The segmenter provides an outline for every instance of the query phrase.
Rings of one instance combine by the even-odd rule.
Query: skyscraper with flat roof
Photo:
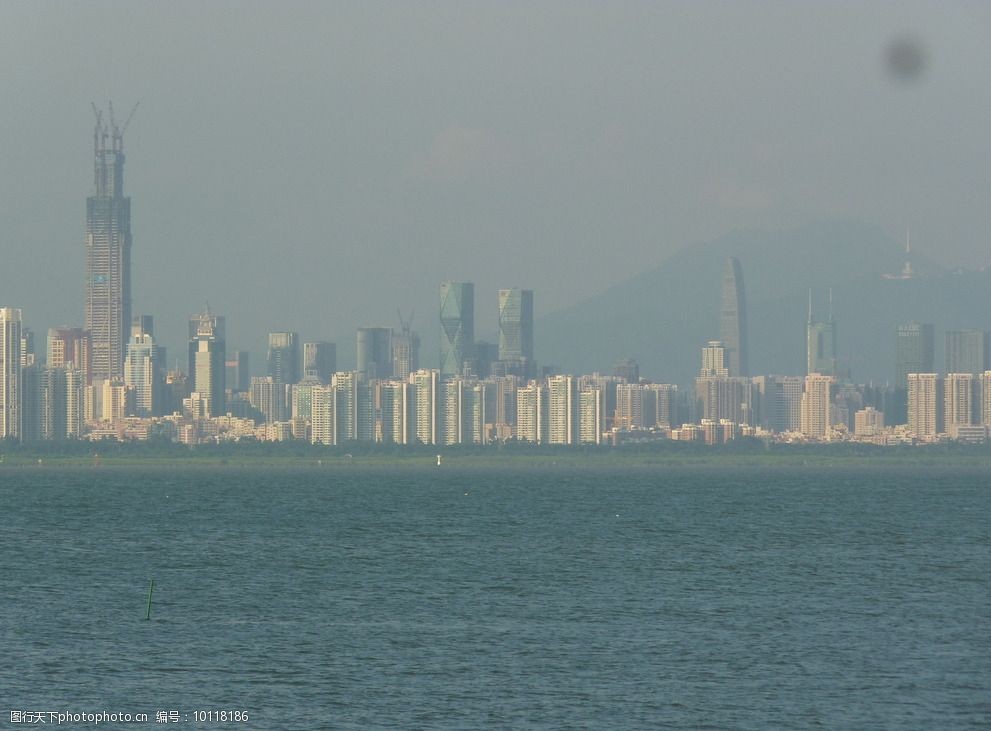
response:
[[[977,330],[954,330],[945,332],[945,373],[969,373],[976,376],[983,373],[989,366],[989,335],[987,331]]]
[[[337,370],[336,343],[318,341],[303,343],[303,372],[305,377],[318,379],[321,383],[328,384],[332,375]]]
[[[747,315],[744,283],[741,264],[736,257],[729,257],[725,263],[722,285],[722,302],[720,312],[720,339],[726,348],[728,369],[731,376],[749,376]]]
[[[897,333],[896,356],[896,387],[902,389],[908,388],[908,373],[932,373],[934,369],[934,326],[930,323],[913,322],[898,326]]]
[[[92,344],[92,379],[120,379],[123,375],[125,352],[131,321],[131,248],[132,244],[130,199],[123,194],[123,169],[124,165],[123,136],[128,124],[118,125],[111,105],[109,109],[109,120],[104,120],[102,111],[96,111],[96,123],[94,131],[94,194],[87,199],[86,232],[85,329],[90,332]]]
[[[469,282],[458,282],[448,281],[441,284],[440,291],[440,377],[445,378],[463,375],[467,366],[471,370],[474,353],[474,285]]]
[[[533,290],[512,288],[499,290],[498,295],[499,334],[498,359],[503,362],[519,364],[520,375],[525,378],[532,376],[534,360],[533,309]]]
[[[392,378],[392,332],[391,328],[373,327],[366,327],[357,329],[356,356],[357,370],[360,378],[364,380],[387,379]]]
[[[301,363],[299,335],[295,332],[270,332],[268,338],[268,350],[267,355],[268,375],[272,377],[277,384],[286,385],[297,383],[301,378]]]
[[[907,374],[908,406],[908,430],[918,438],[928,440],[935,439],[936,435],[942,431],[943,427],[942,420],[943,412],[940,408],[942,401],[943,382],[936,373],[913,373]]]
[[[812,301],[812,293],[810,289],[807,328],[807,374],[816,373],[836,377],[836,327],[832,311],[832,291],[830,290],[829,300],[830,304],[828,316],[825,320],[814,319]]]
[[[20,439],[22,426],[21,339],[22,313],[20,309],[2,307],[0,311],[0,439]]]

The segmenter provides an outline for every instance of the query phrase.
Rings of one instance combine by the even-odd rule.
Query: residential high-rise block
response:
[[[981,419],[980,423],[987,427],[991,427],[991,370],[987,370],[981,374],[980,378],[981,406]]]
[[[392,377],[393,356],[392,351],[392,332],[390,328],[373,327],[369,328],[358,328],[357,333],[357,348],[356,352],[357,370],[360,378],[364,380],[388,379]]]
[[[681,425],[677,420],[677,408],[678,386],[673,384],[646,384],[644,395],[644,426],[648,428],[658,427],[667,428]]]
[[[343,371],[332,374],[331,383],[335,391],[335,412],[336,416],[335,427],[335,443],[340,444],[359,439],[359,379],[357,371]]]
[[[33,365],[36,361],[34,332],[29,327],[22,327],[21,342],[21,368],[27,368]]]
[[[419,357],[420,339],[418,334],[412,331],[409,322],[402,321],[400,333],[392,333],[392,355],[393,359],[392,368],[393,378],[400,381],[408,382],[409,375],[419,369]]]
[[[884,414],[873,407],[867,407],[855,413],[855,425],[854,432],[857,437],[868,437],[880,435],[884,430]]]
[[[735,257],[729,257],[725,263],[722,286],[722,302],[720,312],[720,339],[726,348],[728,369],[731,376],[749,376],[748,353],[748,336],[746,300],[742,270],[739,260]]]
[[[903,389],[907,387],[909,373],[932,373],[934,369],[934,326],[930,323],[912,322],[898,326],[897,332],[896,355],[896,387]]]
[[[532,377],[534,369],[533,290],[513,288],[498,290],[498,309],[499,331],[498,360],[515,365],[521,372],[517,374],[525,378]]]
[[[810,289],[809,294],[809,305],[807,325],[807,374],[817,373],[834,377],[837,375],[836,325],[832,314],[832,290],[829,297],[830,305],[827,320],[816,320],[813,315],[812,294]]]
[[[421,444],[437,444],[440,435],[438,409],[440,374],[439,370],[430,370],[422,369],[410,374],[410,381],[413,401],[412,408],[413,417],[411,427],[412,437]]]
[[[707,345],[702,350],[702,363],[699,375],[703,377],[726,377],[731,373],[726,363],[727,351],[723,341],[709,341]]]
[[[404,444],[410,443],[409,423],[410,403],[410,384],[405,381],[395,380],[381,383],[379,395],[381,427],[381,435],[380,440],[385,443]]]
[[[579,444],[601,444],[604,430],[604,416],[603,412],[605,403],[603,389],[593,387],[579,391]]]
[[[92,382],[92,343],[89,331],[79,328],[64,328],[49,328],[48,333],[46,366],[50,368],[57,368],[72,367],[82,371],[86,376],[88,384]]]
[[[132,336],[129,343],[124,371],[124,385],[133,389],[134,416],[147,417],[158,415],[162,406],[161,386],[163,375],[160,370],[160,358],[157,345],[150,334],[143,333]]]
[[[578,386],[576,377],[568,375],[558,375],[547,378],[548,406],[548,444],[572,445],[578,443],[579,411]]]
[[[336,389],[330,385],[317,385],[312,388],[311,397],[311,442],[315,444],[332,445],[336,444],[335,428],[336,424],[335,401]]]
[[[440,374],[442,378],[465,375],[466,370],[473,370],[474,346],[474,287],[473,283],[448,281],[441,284],[440,291]]]
[[[189,368],[188,373],[192,381],[191,393],[198,393],[208,409],[208,416],[220,416],[226,413],[226,358],[225,317],[213,315],[207,307],[204,313],[191,316],[189,322],[188,360]]]
[[[22,435],[22,406],[23,402],[21,364],[22,314],[20,309],[1,307],[0,312],[0,439],[20,439]]]
[[[989,332],[980,330],[957,330],[945,332],[945,373],[969,373],[978,376],[990,367],[989,356]]]
[[[781,376],[774,375],[755,377],[754,381],[758,389],[762,415],[761,422],[764,427],[776,432],[797,432],[801,430],[801,406],[805,383],[805,378],[798,376]]]
[[[936,373],[908,373],[907,378],[908,404],[908,430],[918,438],[928,440],[934,439],[942,430],[941,418],[943,413],[940,407],[942,400],[942,381]]]
[[[833,379],[828,375],[813,373],[805,377],[805,388],[801,405],[801,432],[812,439],[823,439],[827,437],[832,427],[830,416],[831,403],[830,394],[830,389]]]
[[[118,125],[110,105],[109,120],[104,120],[102,111],[97,112],[94,134],[94,194],[87,199],[86,232],[85,329],[90,332],[92,345],[92,372],[88,377],[99,380],[118,380],[122,379],[125,354],[131,320],[131,248],[132,244],[130,198],[123,193],[123,169],[124,165],[123,136],[128,124]]]
[[[613,424],[615,428],[622,430],[640,429],[644,428],[643,400],[644,386],[638,383],[621,383],[616,386],[616,409]]]
[[[956,439],[958,427],[973,425],[975,389],[974,385],[975,379],[972,373],[966,373],[949,373],[945,376],[943,390],[944,395],[943,404],[944,408],[943,415],[944,431]]]
[[[546,444],[548,439],[548,409],[547,388],[532,380],[527,386],[517,389],[517,440],[540,444]]]

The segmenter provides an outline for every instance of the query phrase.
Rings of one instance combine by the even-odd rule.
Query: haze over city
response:
[[[414,312],[427,366],[436,352],[437,285],[447,279],[476,282],[479,339],[496,336],[495,290],[515,286],[535,289],[538,321],[659,264],[679,250],[742,228],[780,229],[835,218],[865,221],[899,242],[908,226],[921,254],[946,266],[986,266],[991,215],[983,201],[991,108],[986,92],[991,10],[977,2],[940,6],[923,3],[832,4],[798,8],[780,4],[560,3],[449,4],[127,4],[45,5],[7,2],[0,10],[0,87],[9,101],[0,122],[6,145],[2,198],[5,265],[3,305],[23,307],[28,326],[81,325],[84,199],[92,193],[91,104],[113,99],[121,117],[141,102],[127,133],[126,191],[133,201],[133,311],[155,313],[158,337],[181,354],[187,319],[207,302],[228,317],[228,342],[262,355],[267,331],[298,329],[306,340],[331,339],[347,347],[357,326],[397,326],[396,308]]]

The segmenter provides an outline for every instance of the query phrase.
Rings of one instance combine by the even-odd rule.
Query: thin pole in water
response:
[[[145,619],[150,621],[150,617],[152,602],[152,596],[154,588],[154,579],[152,579],[150,585],[148,597],[146,616]]]

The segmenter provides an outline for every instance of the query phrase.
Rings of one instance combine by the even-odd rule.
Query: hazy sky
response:
[[[21,306],[30,327],[82,324],[84,200],[92,188],[92,102],[113,100],[120,118],[141,101],[126,137],[125,188],[132,198],[134,312],[155,314],[158,333],[173,350],[182,343],[186,317],[206,302],[228,318],[228,346],[254,350],[258,372],[268,330],[297,329],[307,339],[353,340],[356,325],[396,325],[396,307],[417,309],[414,327],[424,333],[424,364],[435,365],[438,283],[447,278],[476,282],[476,334],[481,338],[495,334],[497,287],[533,287],[538,315],[564,307],[659,262],[676,249],[741,227],[781,227],[838,216],[875,222],[900,239],[909,224],[915,246],[949,265],[991,265],[991,3],[596,2],[194,3],[0,2],[0,248],[0,306]],[[885,64],[885,49],[901,36],[919,39],[926,63],[913,80],[892,76]]]

